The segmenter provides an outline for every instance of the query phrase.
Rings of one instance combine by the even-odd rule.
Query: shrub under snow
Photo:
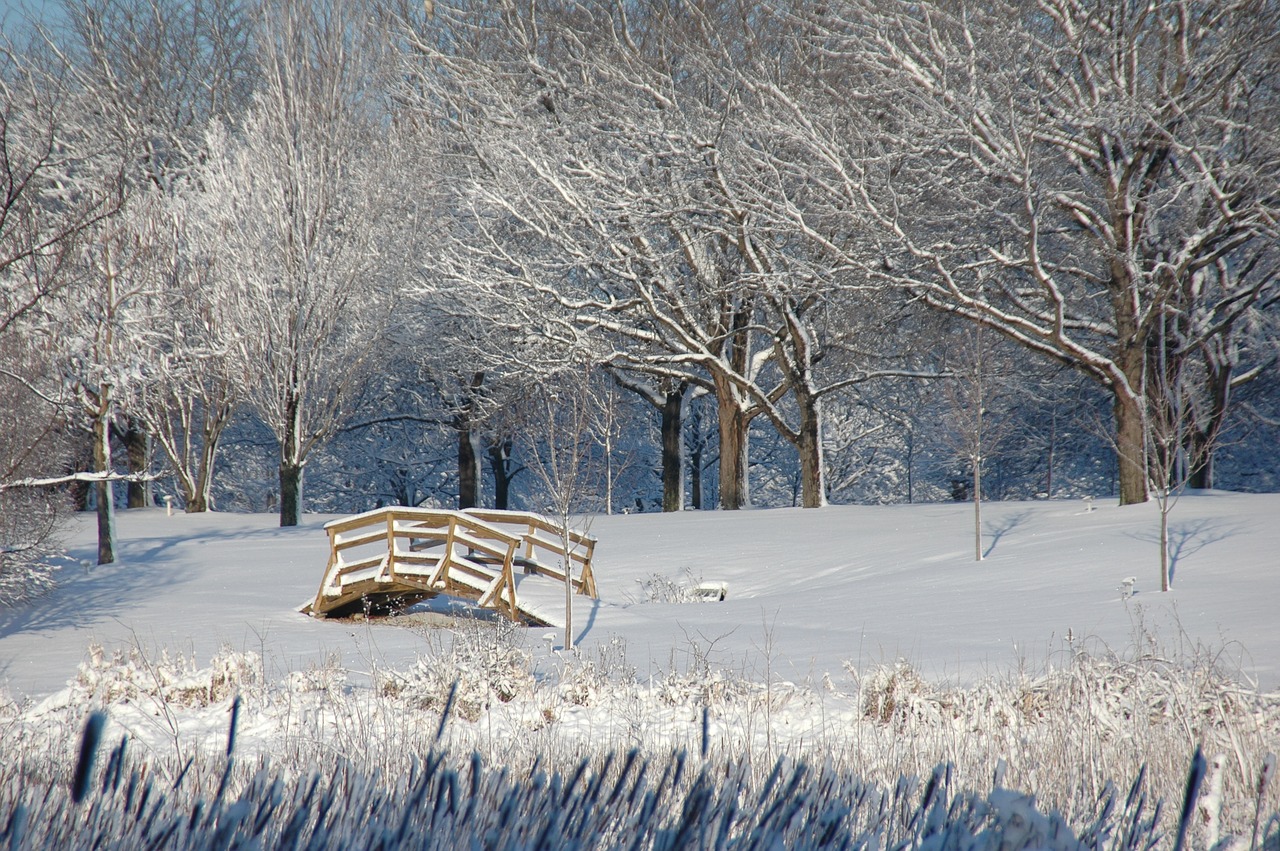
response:
[[[170,828],[174,847],[203,847],[217,839],[285,846],[355,847],[396,837],[432,848],[439,832],[489,848],[534,841],[544,830],[552,848],[576,841],[595,847],[669,848],[693,836],[700,847],[866,847],[1011,851],[1047,847],[1109,851],[1170,847],[1191,753],[1201,747],[1210,757],[1190,836],[1194,849],[1249,849],[1255,835],[1280,844],[1276,784],[1264,771],[1280,737],[1280,698],[1239,687],[1200,657],[1178,665],[1145,651],[1130,658],[1077,650],[1059,669],[960,686],[931,683],[904,662],[870,668],[813,686],[735,676],[692,651],[686,665],[643,683],[623,662],[626,648],[609,646],[594,657],[567,655],[558,671],[536,674],[516,627],[471,622],[447,641],[435,632],[430,651],[408,672],[373,671],[374,689],[361,686],[336,662],[267,683],[257,656],[224,651],[205,669],[185,657],[94,649],[68,690],[33,707],[0,701],[0,742],[9,758],[0,773],[0,841],[19,835],[18,847],[39,847],[48,839],[87,845],[104,836],[145,845]],[[97,779],[86,833],[50,833],[79,823],[65,797],[75,735],[91,707],[105,707],[109,742],[127,734],[131,757]],[[211,762],[224,741],[235,699],[242,764],[230,776],[216,819],[210,801],[223,770]],[[119,772],[136,771],[154,785],[149,805],[128,797]],[[906,777],[930,777],[941,763],[932,794]]]

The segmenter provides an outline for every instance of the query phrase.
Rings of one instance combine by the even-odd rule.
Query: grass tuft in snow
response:
[[[1194,812],[1188,802],[1177,825],[1168,824],[1162,805],[1151,801],[1141,773],[1123,799],[1112,785],[1078,830],[1029,795],[995,785],[982,792],[965,788],[952,765],[937,765],[923,782],[911,775],[880,785],[828,760],[814,764],[779,757],[764,774],[744,758],[691,759],[684,750],[657,756],[635,750],[565,760],[552,753],[515,766],[491,764],[480,755],[432,746],[409,755],[405,770],[390,774],[371,769],[359,753],[324,760],[304,772],[273,765],[261,757],[253,764],[205,755],[175,766],[172,757],[140,762],[121,739],[100,771],[92,768],[101,729],[94,714],[81,740],[75,778],[33,785],[31,776],[65,777],[54,755],[34,755],[0,765],[0,841],[13,850],[58,847],[139,848],[359,849],[532,848],[674,849],[681,848],[893,848],[902,851],[1142,851],[1181,850]],[[1266,851],[1280,850],[1280,825],[1273,819],[1258,845]],[[1185,801],[1193,802],[1200,778],[1193,768]]]
[[[1215,666],[1219,653],[1160,653],[1148,643],[1121,655],[1093,642],[1072,642],[1045,671],[1019,670],[964,686],[929,681],[904,660],[824,678],[820,686],[747,678],[714,664],[706,642],[673,659],[671,669],[645,682],[627,664],[627,649],[620,639],[587,654],[553,654],[551,668],[535,671],[524,633],[507,623],[478,621],[461,625],[455,634],[432,632],[423,658],[408,671],[373,670],[374,688],[360,686],[338,660],[267,683],[257,656],[223,651],[204,669],[184,657],[91,651],[84,670],[65,692],[36,706],[0,705],[0,745],[32,789],[70,783],[71,754],[50,760],[78,736],[89,707],[106,710],[108,739],[129,737],[129,766],[178,788],[195,774],[233,798],[247,781],[241,770],[268,759],[281,778],[305,778],[314,766],[349,765],[361,784],[418,773],[444,753],[475,754],[486,771],[561,783],[560,796],[594,770],[602,783],[623,783],[602,766],[627,763],[647,776],[645,784],[616,787],[643,800],[672,783],[686,790],[671,805],[691,809],[686,821],[665,825],[653,848],[678,836],[720,836],[694,816],[718,801],[731,808],[772,799],[762,791],[786,780],[778,766],[810,766],[804,778],[827,771],[840,788],[897,789],[903,777],[931,777],[942,763],[951,807],[962,790],[1034,790],[1038,814],[1054,810],[1089,848],[1136,850],[1134,836],[1172,842],[1171,825],[1159,826],[1157,799],[1176,807],[1184,792],[1188,754],[1202,748],[1208,767],[1197,796],[1189,843],[1195,849],[1250,847],[1280,820],[1271,750],[1280,739],[1280,697],[1240,686]],[[731,790],[687,785],[703,764],[736,783]],[[237,727],[235,771],[218,763],[232,719]],[[28,819],[31,804],[16,797],[0,819]],[[963,803],[976,813],[999,805],[993,793]],[[454,783],[467,785],[480,776],[459,764]],[[693,767],[672,754],[700,754]],[[113,757],[112,771],[121,772],[124,757]],[[1117,788],[1136,789],[1121,803]]]

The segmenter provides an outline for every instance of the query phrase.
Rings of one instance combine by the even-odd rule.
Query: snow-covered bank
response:
[[[107,743],[128,740],[130,752],[169,780],[187,760],[218,761],[236,716],[236,753],[251,762],[269,758],[274,769],[291,778],[341,759],[360,772],[402,778],[437,744],[523,775],[533,766],[571,768],[576,762],[635,751],[658,764],[680,750],[734,766],[755,784],[782,758],[888,788],[945,764],[951,789],[987,793],[993,784],[1033,793],[1044,808],[1060,811],[1075,831],[1087,826],[1114,785],[1125,787],[1141,774],[1151,797],[1172,803],[1180,797],[1190,755],[1199,746],[1211,757],[1198,841],[1209,848],[1210,834],[1248,836],[1255,814],[1274,812],[1280,800],[1275,785],[1260,782],[1268,753],[1280,739],[1280,697],[1242,689],[1214,671],[1211,659],[1094,655],[1082,647],[1061,670],[984,680],[969,688],[931,684],[905,663],[842,671],[814,688],[778,680],[748,681],[701,661],[641,683],[616,645],[592,656],[570,656],[554,671],[535,672],[518,630],[502,623],[459,622],[453,642],[434,641],[425,657],[409,669],[374,671],[374,688],[352,687],[347,671],[334,663],[270,680],[258,655],[227,650],[201,669],[191,659],[93,651],[70,686],[31,706],[0,705],[0,735],[9,759],[35,766],[74,762],[73,745],[89,711],[105,710]]]
[[[620,638],[641,676],[678,666],[692,654],[749,677],[815,682],[851,663],[859,667],[905,659],[929,678],[969,681],[1022,665],[1039,668],[1080,641],[1100,641],[1118,650],[1147,640],[1212,647],[1266,691],[1280,687],[1280,630],[1273,628],[1280,606],[1280,496],[1213,493],[1185,496],[1173,511],[1174,591],[1158,593],[1157,507],[1100,505],[1090,512],[1079,502],[991,503],[985,509],[985,561],[973,562],[970,505],[945,504],[597,517],[591,522],[601,600],[576,600],[577,641],[588,651]],[[314,594],[327,558],[322,516],[294,529],[279,529],[271,515],[166,515],[159,511],[131,511],[119,516],[121,562],[107,567],[64,567],[57,591],[25,609],[0,613],[0,686],[16,696],[41,697],[59,689],[73,676],[90,643],[187,653],[205,662],[224,646],[260,653],[275,674],[339,660],[348,669],[407,668],[426,645],[421,635],[391,626],[316,622],[294,610]],[[728,599],[720,603],[645,603],[644,582],[657,575],[683,584],[698,579],[728,583]],[[91,558],[93,526],[85,516],[70,541],[75,560]],[[532,653],[547,658],[546,630],[533,630],[528,645]],[[1133,596],[1123,600],[1122,583],[1136,576]]]

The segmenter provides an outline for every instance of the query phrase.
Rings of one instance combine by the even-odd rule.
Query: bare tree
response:
[[[162,233],[160,309],[152,316],[144,381],[136,388],[131,406],[161,448],[177,482],[185,512],[196,513],[211,510],[215,468],[221,439],[244,392],[236,383],[231,354],[236,331],[219,292],[223,284],[219,266],[221,258],[215,247],[200,245],[199,228],[188,220],[194,187],[178,185],[155,213]]]
[[[98,563],[114,562],[114,521],[112,429],[124,400],[141,380],[143,339],[147,334],[147,317],[154,308],[159,286],[157,276],[160,239],[154,218],[138,201],[95,229],[93,243],[83,253],[85,272],[91,283],[82,289],[83,302],[67,312],[64,322],[71,330],[64,368],[74,396],[89,424],[93,439],[93,471],[98,477],[95,486],[99,533]]]
[[[530,456],[530,467],[542,486],[549,512],[559,528],[565,584],[565,617],[564,648],[571,651],[574,646],[572,611],[574,548],[572,519],[582,511],[584,498],[591,493],[593,481],[598,475],[592,451],[598,440],[592,426],[599,404],[593,393],[594,379],[591,368],[565,368],[554,386],[547,389],[541,400],[542,430],[538,444]]]
[[[1190,394],[1186,436],[1188,457],[1193,459],[1187,481],[1189,487],[1205,489],[1214,487],[1214,459],[1237,392],[1274,367],[1280,354],[1280,325],[1274,315],[1280,296],[1280,240],[1271,239],[1227,255],[1185,277],[1161,330],[1166,359],[1186,360],[1199,377],[1182,385]]]
[[[803,92],[772,92],[793,114],[789,132],[806,147],[824,204],[808,203],[789,210],[817,242],[838,253],[849,229],[872,227],[880,243],[872,262],[850,255],[878,279],[903,287],[936,307],[994,329],[1022,345],[1084,372],[1112,393],[1122,504],[1146,501],[1148,471],[1143,467],[1145,354],[1153,332],[1184,281],[1221,259],[1264,242],[1275,220],[1280,159],[1275,154],[1276,69],[1280,11],[1270,4],[1217,0],[1213,2],[1033,3],[1016,0],[979,7],[854,1],[829,8],[813,22],[814,86]],[[996,285],[977,290],[981,272]]]
[[[24,480],[47,475],[50,470],[70,461],[66,405],[58,397],[49,395],[42,389],[57,385],[50,366],[55,360],[46,349],[42,352],[39,333],[28,336],[11,329],[0,336],[0,429],[0,609],[23,603],[53,586],[53,564],[59,549],[61,526],[69,513],[69,501],[61,490],[51,487],[37,487],[21,484]]]
[[[551,333],[590,335],[604,363],[657,380],[700,387],[713,395],[718,409],[721,507],[749,505],[748,439],[751,422],[762,415],[796,448],[801,460],[805,506],[825,503],[820,406],[825,395],[871,377],[865,368],[823,380],[817,368],[833,341],[832,304],[847,288],[847,270],[835,270],[793,233],[775,231],[764,197],[779,199],[777,184],[798,185],[806,179],[794,169],[784,174],[755,150],[772,142],[755,117],[759,102],[745,102],[732,64],[764,51],[752,26],[763,18],[738,18],[713,4],[689,8],[690,15],[637,15],[638,22],[619,7],[585,4],[557,12],[510,14],[484,32],[498,32],[495,43],[464,55],[450,48],[459,40],[411,35],[414,52],[409,70],[422,111],[442,116],[470,158],[458,195],[466,224],[441,260],[441,269],[468,288],[487,290],[512,306],[525,301],[530,328],[553,312],[562,318]],[[471,33],[484,23],[461,14],[452,25]]]
[[[0,518],[0,598],[7,603],[30,596],[49,584],[48,560],[55,550],[57,525],[64,502],[49,489],[15,486],[17,481],[63,472],[73,401],[67,397],[60,370],[64,334],[58,324],[69,295],[83,280],[80,260],[87,233],[118,210],[118,166],[98,148],[83,145],[65,77],[51,71],[36,51],[16,52],[9,44],[0,45],[0,353]]]
[[[101,156],[102,150],[68,146],[68,137],[76,134],[70,114],[74,111],[64,77],[43,70],[31,54],[19,54],[12,46],[0,42],[0,273],[6,285],[0,289],[0,336],[22,323],[39,324],[49,318],[51,299],[80,280],[74,267],[85,232],[118,210],[118,169],[93,168],[98,180],[72,180]]]
[[[154,307],[157,237],[146,203],[128,203],[128,171],[121,166],[125,156],[118,148],[99,148],[97,116],[79,92],[62,145],[76,153],[76,170],[59,178],[69,186],[110,186],[119,191],[112,215],[98,218],[81,232],[74,256],[65,258],[59,274],[73,277],[75,288],[59,287],[55,297],[44,297],[53,338],[59,341],[56,350],[68,404],[74,407],[92,436],[92,476],[98,523],[98,562],[103,564],[115,561],[113,481],[117,479],[112,458],[112,435],[124,400],[141,375],[141,340],[145,333],[145,318]]]
[[[982,561],[984,557],[982,516],[983,492],[983,477],[988,458],[994,455],[1009,431],[1007,414],[1012,402],[1008,378],[1011,371],[1008,359],[1003,357],[993,333],[980,325],[962,330],[957,349],[947,361],[949,377],[944,384],[942,413],[947,441],[967,464],[970,482],[969,495],[973,503],[974,561]]]
[[[1148,403],[1146,428],[1146,464],[1150,474],[1150,487],[1160,511],[1160,580],[1162,593],[1171,589],[1173,578],[1170,548],[1169,517],[1179,498],[1196,470],[1203,467],[1206,455],[1211,454],[1217,435],[1191,437],[1197,426],[1196,400],[1203,397],[1203,387],[1198,387],[1196,371],[1187,359],[1180,357],[1176,344],[1161,332],[1153,341],[1151,356],[1155,362],[1149,370],[1150,384],[1145,390]]]
[[[142,229],[132,237],[117,223],[101,237],[122,246],[130,240],[154,240],[156,198],[169,195],[200,156],[207,121],[234,113],[243,106],[249,89],[249,13],[241,0],[209,0],[194,5],[177,0],[59,0],[56,22],[43,25],[44,46],[58,57],[62,72],[75,87],[82,117],[82,133],[120,158],[125,205],[140,204],[142,210],[121,220]],[[118,386],[116,435],[125,445],[131,471],[127,503],[131,508],[150,504],[151,443],[156,418],[137,409],[138,400]],[[191,307],[181,299],[159,298],[147,307],[154,325],[185,321],[184,317],[166,313],[178,301],[181,309]],[[145,343],[159,362],[170,358],[182,339],[155,337]],[[149,250],[151,263],[170,268],[154,272],[161,287],[168,287],[176,269],[164,252]],[[184,392],[173,385],[148,395],[151,400]],[[202,407],[179,397],[186,407],[217,412],[218,405]],[[99,269],[91,274],[101,282],[113,273]],[[162,368],[150,371],[158,376],[168,372]],[[161,440],[168,450],[173,442]]]
[[[258,40],[261,84],[239,129],[214,128],[207,139],[208,157],[197,175],[203,191],[198,217],[209,252],[218,252],[222,297],[237,336],[232,350],[246,397],[274,433],[279,447],[280,525],[297,525],[302,509],[302,474],[310,452],[338,427],[383,335],[393,294],[389,291],[398,254],[386,229],[395,203],[388,178],[392,147],[378,143],[385,130],[376,124],[383,113],[374,82],[375,61],[362,31],[360,10],[344,3],[328,2],[304,7],[287,3],[267,6]]]

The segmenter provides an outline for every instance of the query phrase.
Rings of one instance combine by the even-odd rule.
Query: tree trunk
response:
[[[724,510],[735,510],[748,507],[750,503],[748,473],[749,430],[750,420],[737,399],[734,388],[718,379],[716,396],[719,433],[719,464],[720,508]]]
[[[116,562],[115,549],[114,508],[112,488],[112,482],[105,480],[94,483],[95,487],[98,540],[98,564],[109,564]],[[94,473],[107,474],[111,473],[110,418],[110,387],[104,384],[100,392],[98,410],[94,419],[93,432],[94,442],[93,463]]]
[[[913,431],[907,429],[905,433],[904,440],[906,452],[906,470],[907,504],[913,504],[914,500],[914,436]]]
[[[979,453],[975,453],[973,460],[973,491],[974,513],[974,533],[975,561],[983,561],[981,506],[982,508],[981,472],[981,457]]]
[[[1150,341],[1141,330],[1135,311],[1133,275],[1118,256],[1112,259],[1111,298],[1117,343],[1112,359],[1124,376],[1124,384],[1112,378],[1113,407],[1119,500],[1121,506],[1144,503],[1149,499],[1146,448],[1147,429],[1146,412],[1147,347]]]
[[[688,384],[681,382],[677,388],[665,393],[661,414],[663,512],[674,512],[683,510],[684,498],[683,428],[682,407]]]
[[[65,472],[69,474],[95,469],[95,447],[96,441],[91,435],[88,441],[77,440],[75,446],[75,460],[72,465],[66,468]],[[77,480],[71,482],[68,487],[68,496],[73,509],[78,512],[87,511],[90,507],[89,495],[92,490],[92,485],[87,482]]]
[[[128,459],[128,467],[130,474],[141,477],[149,472],[151,456],[151,437],[139,420],[131,417],[123,437]],[[153,502],[153,483],[148,480],[132,480],[128,482],[127,497],[127,507],[131,509],[149,507]]]
[[[300,525],[301,514],[303,465],[296,463],[282,461],[279,468],[280,500],[280,527]]]
[[[1211,489],[1214,485],[1214,442],[1211,431],[1197,427],[1190,430],[1188,435],[1189,447],[1188,455],[1193,461],[1189,474],[1187,484],[1191,489]]]
[[[211,501],[207,489],[202,490],[197,486],[185,501],[184,511],[189,514],[198,513],[204,513],[209,511]]]
[[[1160,561],[1161,565],[1161,591],[1166,592],[1170,590],[1171,582],[1169,555],[1168,512],[1169,514],[1168,494],[1161,501]]]
[[[1120,506],[1144,503],[1149,499],[1145,451],[1145,420],[1141,401],[1129,397],[1119,389],[1115,389],[1113,407],[1116,429],[1116,449]]]
[[[823,448],[821,398],[795,392],[795,396],[800,412],[799,432],[797,446],[801,469],[801,503],[804,508],[815,508],[827,505]]]
[[[1196,421],[1188,431],[1186,448],[1190,466],[1187,486],[1197,489],[1209,489],[1213,487],[1214,469],[1214,456],[1217,442],[1227,416],[1231,389],[1233,367],[1229,362],[1216,365],[1209,361],[1205,367],[1209,398],[1209,409],[1204,422]]]
[[[216,457],[218,436],[207,439],[201,449],[201,454],[197,474],[192,491],[185,496],[187,500],[185,509],[186,513],[202,513],[208,511],[212,506],[211,492],[213,477],[213,470]]]
[[[281,444],[281,461],[279,471],[280,497],[280,527],[300,525],[302,501],[302,483],[304,459],[302,444],[301,402],[298,398],[290,396],[285,407],[286,413],[285,430]]]
[[[701,442],[691,450],[690,461],[690,502],[692,510],[701,510],[703,506],[703,489],[702,485],[703,451]]]
[[[1049,440],[1046,455],[1046,484],[1045,491],[1047,499],[1053,499],[1053,479],[1057,434],[1056,424],[1057,414],[1056,406],[1051,416]]]
[[[701,405],[691,404],[689,420],[689,429],[691,436],[689,447],[689,472],[690,480],[689,491],[690,505],[693,510],[701,510],[703,506],[703,488],[702,484],[703,462],[705,441],[702,426],[703,417]]]
[[[463,509],[481,506],[481,486],[480,452],[476,432],[464,418],[459,417],[454,421],[457,433],[458,473],[459,480],[458,509]]]
[[[494,509],[499,510],[509,510],[509,502],[510,486],[515,474],[510,470],[511,448],[511,441],[507,439],[490,441],[487,448],[487,452],[494,481]]]

